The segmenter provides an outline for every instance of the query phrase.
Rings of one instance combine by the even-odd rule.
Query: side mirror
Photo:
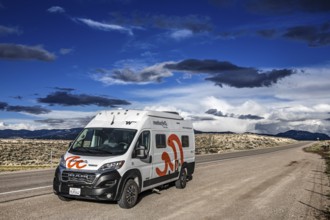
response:
[[[136,152],[136,157],[140,159],[145,159],[147,156],[146,147],[144,146],[140,146],[135,150]]]

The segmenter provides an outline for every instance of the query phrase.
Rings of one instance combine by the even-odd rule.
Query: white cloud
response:
[[[196,130],[208,132],[226,132],[228,131],[238,133],[250,132],[254,132],[254,123],[248,120],[241,120],[234,118],[218,118],[217,120],[207,121],[199,121],[193,122],[194,129]]]
[[[47,11],[51,13],[64,13],[65,12],[64,8],[63,8],[59,6],[53,6],[47,9]]]
[[[170,37],[176,40],[181,40],[192,37],[193,36],[193,32],[192,31],[187,29],[182,29],[184,30],[177,30],[173,31],[170,35]]]
[[[73,20],[80,22],[94,29],[105,31],[117,31],[131,35],[133,35],[132,29],[124,27],[119,25],[113,24],[104,23],[96,21],[90,19],[80,18],[74,18]]]
[[[146,106],[151,109],[177,111],[187,118],[190,116],[196,116],[195,119],[202,118],[208,118],[209,120],[194,121],[194,129],[208,131],[258,132],[275,134],[292,129],[330,134],[330,123],[329,118],[330,106],[329,102],[330,98],[330,67],[316,68],[304,68],[304,71],[286,78],[272,87],[264,88],[238,88],[226,87],[220,88],[211,84],[206,82],[187,85],[182,84],[163,89],[143,89],[133,91],[136,97],[147,101],[133,103],[133,106],[141,107]],[[236,118],[210,116],[204,113],[209,109],[216,109],[225,114],[246,115],[248,114],[255,115],[265,118],[261,120],[240,120]],[[193,75],[192,77],[195,81],[197,76]]]
[[[330,66],[323,67],[314,67],[302,68],[303,72],[300,72],[292,75],[282,80],[281,84],[277,85],[275,88],[275,96],[281,99],[293,100],[297,102],[302,102],[307,100],[309,102],[315,104],[322,102],[328,102],[330,97]]]
[[[1,25],[0,26],[0,36],[2,36],[12,34],[20,35],[23,32],[17,27],[9,27]]]
[[[263,133],[271,134],[275,134],[283,132],[290,130],[300,130],[307,131],[315,133],[323,133],[329,135],[330,135],[330,123],[329,121],[319,120],[305,120],[301,121],[295,121],[291,122],[287,121],[285,122],[267,121],[262,123],[258,123],[255,128],[256,132]]]
[[[59,52],[63,55],[64,55],[68,54],[74,51],[73,50],[72,48],[61,48]]]
[[[29,119],[19,119],[15,118],[1,119],[0,124],[0,130],[7,129],[19,130],[22,129],[32,130],[47,129],[67,129],[72,128],[81,127],[85,126],[90,119],[98,113],[96,112],[92,112],[70,111],[63,111],[55,110],[49,113],[40,115],[33,115],[26,113],[21,113],[29,117]],[[53,123],[57,121],[59,123]]]

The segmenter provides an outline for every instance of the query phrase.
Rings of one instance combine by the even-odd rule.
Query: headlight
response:
[[[124,161],[118,161],[104,164],[98,169],[103,171],[106,170],[115,170],[120,169],[123,165],[125,161],[123,160]]]
[[[59,167],[60,166],[65,168],[66,166],[66,162],[64,158],[64,155],[62,155],[60,159]]]

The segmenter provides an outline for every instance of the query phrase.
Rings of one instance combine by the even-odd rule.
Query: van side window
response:
[[[189,136],[185,135],[181,136],[182,147],[189,147]]]
[[[166,135],[164,134],[156,134],[156,148],[165,148],[166,146]]]

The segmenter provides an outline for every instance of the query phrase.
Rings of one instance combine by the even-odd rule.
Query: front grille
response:
[[[90,184],[93,183],[94,179],[95,179],[96,175],[92,173],[78,172],[67,171],[63,171],[62,174],[62,180],[66,182],[77,182]]]

